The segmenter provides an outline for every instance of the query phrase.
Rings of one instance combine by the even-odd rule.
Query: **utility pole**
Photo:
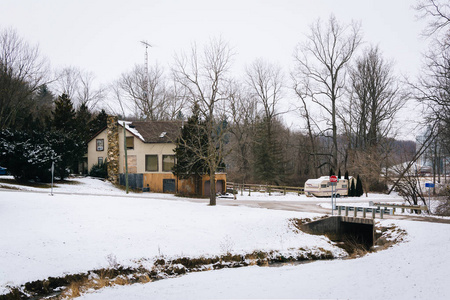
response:
[[[128,168],[127,151],[127,145],[126,134],[126,130],[125,125],[126,127],[125,121],[124,119],[123,123],[123,127],[124,145],[124,150],[125,168],[125,176],[126,190],[126,194],[130,193],[129,192],[128,172]]]

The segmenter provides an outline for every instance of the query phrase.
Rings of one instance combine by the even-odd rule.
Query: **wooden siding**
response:
[[[163,191],[163,180],[166,179],[176,179],[176,177],[171,173],[144,173],[144,183],[143,187],[145,188],[149,187],[151,192],[155,192],[162,193]]]

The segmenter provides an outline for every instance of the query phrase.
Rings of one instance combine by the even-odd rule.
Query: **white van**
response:
[[[317,179],[309,179],[305,182],[304,191],[305,195],[309,197],[315,196],[318,197],[331,197],[332,191],[332,187],[330,184],[330,176],[323,176]],[[344,179],[338,179],[337,186],[333,187],[336,197],[344,196],[348,196],[348,190],[349,186],[348,184],[348,180]],[[351,177],[349,181],[353,180]]]

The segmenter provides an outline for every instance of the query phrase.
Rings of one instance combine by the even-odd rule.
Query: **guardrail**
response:
[[[362,212],[363,214],[363,218],[367,218],[367,214],[371,214],[373,219],[377,218],[376,217],[377,212],[380,216],[380,220],[384,218],[384,214],[393,214],[393,210],[392,209],[384,208],[382,209],[378,207],[363,207],[355,206],[341,205],[337,205],[334,209],[338,211],[338,215],[341,215],[343,211],[344,213],[345,211],[345,216],[349,216],[349,212],[353,210],[353,217],[357,217],[358,216],[358,212]]]
[[[277,186],[273,185],[253,184],[240,184],[231,182],[227,182],[227,190],[231,190],[242,195],[247,192],[250,197],[252,192],[267,193],[270,195],[275,192],[279,192],[285,195],[289,192],[292,193],[296,193],[299,195],[304,194],[304,188],[302,187]]]
[[[411,214],[412,213],[416,210],[428,210],[428,207],[425,205],[413,205],[399,204],[395,204],[374,202],[370,201],[369,204],[371,206],[375,206],[379,208],[381,207],[388,208],[388,207],[392,208],[393,213],[394,215],[397,208],[402,209],[402,213],[406,212],[405,211],[405,209],[410,209]]]

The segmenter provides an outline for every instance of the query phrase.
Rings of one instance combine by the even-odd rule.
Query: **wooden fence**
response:
[[[251,184],[240,184],[231,182],[227,182],[227,191],[242,195],[246,192],[250,197],[251,193],[266,193],[270,195],[274,193],[281,193],[285,195],[288,193],[297,193],[298,196],[304,193],[304,188],[302,187],[277,186],[273,185]]]

